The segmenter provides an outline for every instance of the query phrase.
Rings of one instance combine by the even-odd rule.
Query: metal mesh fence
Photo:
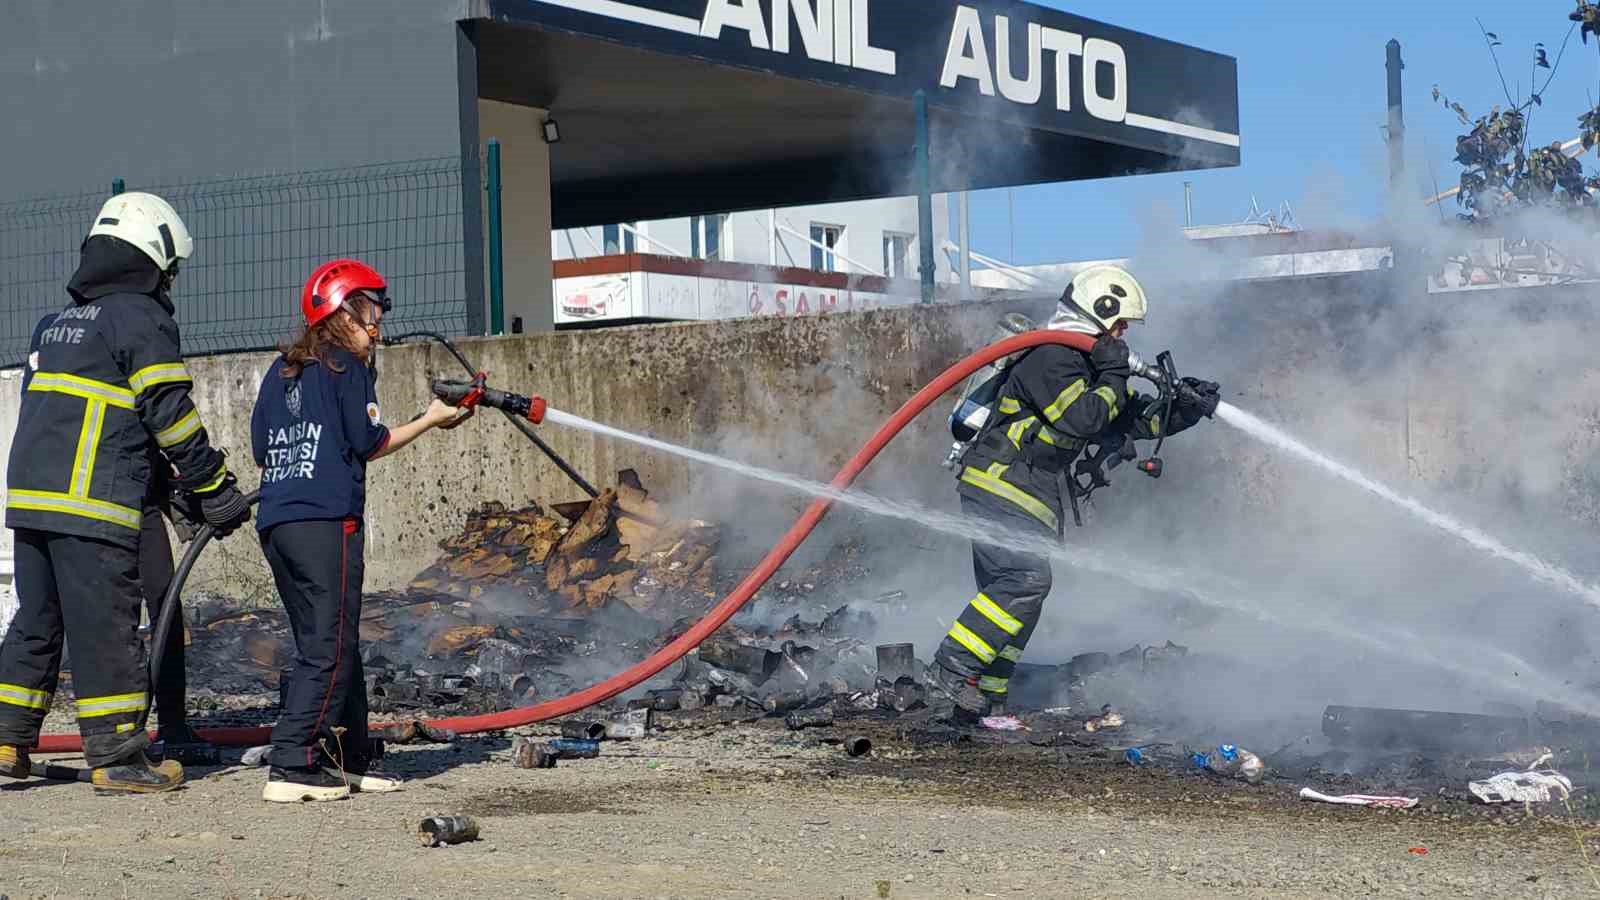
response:
[[[395,306],[384,322],[386,332],[426,329],[459,336],[471,329],[470,296],[464,261],[462,159],[450,157],[409,162],[173,185],[127,185],[128,189],[159,193],[176,207],[196,239],[196,253],[183,266],[172,293],[187,355],[271,348],[291,335],[299,322],[298,301],[302,282],[319,263],[341,256],[359,257],[385,274]],[[108,192],[0,203],[0,366],[23,359],[35,323],[69,302],[64,287],[78,262],[78,246]]]

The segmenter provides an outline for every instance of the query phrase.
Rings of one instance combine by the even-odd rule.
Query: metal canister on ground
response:
[[[606,735],[607,726],[603,723],[590,721],[569,721],[562,723],[561,730],[563,738],[586,740],[597,740]]]
[[[644,738],[654,725],[653,708],[630,710],[614,717],[604,724],[602,737],[612,740],[632,740]]]
[[[467,816],[434,816],[423,820],[418,826],[417,835],[419,843],[424,847],[434,847],[464,843],[477,840],[479,836],[479,827],[475,820]]]
[[[520,735],[513,741],[512,750],[514,764],[520,768],[532,769],[555,768],[557,756],[545,744]]]

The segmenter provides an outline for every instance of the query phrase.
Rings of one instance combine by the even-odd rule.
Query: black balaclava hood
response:
[[[173,307],[166,293],[163,274],[152,259],[132,244],[108,235],[96,235],[87,239],[82,246],[80,264],[67,285],[68,292],[79,305],[116,293],[134,293],[153,297],[171,314]]]

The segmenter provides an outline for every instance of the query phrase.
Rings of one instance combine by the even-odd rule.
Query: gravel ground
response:
[[[972,743],[920,748],[880,725],[871,757],[852,761],[834,746],[763,723],[711,727],[682,723],[644,741],[606,744],[600,759],[563,762],[554,770],[520,770],[511,765],[508,738],[465,740],[455,747],[393,748],[385,764],[409,779],[405,792],[317,805],[274,807],[258,799],[265,771],[232,766],[198,772],[183,791],[156,797],[103,797],[81,784],[0,781],[0,809],[8,839],[0,844],[0,893],[11,897],[406,897],[763,898],[1492,896],[1546,898],[1600,896],[1600,878],[1579,849],[1600,864],[1600,827],[1567,819],[1563,811],[1494,815],[1443,802],[1403,813],[1297,802],[1294,783],[1270,781],[1254,786],[1128,768],[1106,749]],[[421,849],[413,836],[425,815],[464,813],[478,818],[481,840],[451,848]]]

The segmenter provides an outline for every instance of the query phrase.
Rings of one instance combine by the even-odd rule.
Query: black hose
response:
[[[157,622],[152,623],[151,658],[149,668],[149,682],[152,698],[160,681],[161,667],[166,643],[181,603],[181,592],[193,567],[204,549],[215,536],[215,529],[207,523],[199,529],[174,571],[174,575],[162,603]],[[140,730],[145,729],[154,703],[149,703],[141,715],[138,724]],[[258,489],[245,496],[246,504],[253,506],[259,502],[260,494]]]
[[[591,497],[599,497],[599,491],[583,477],[545,442],[527,421],[509,412],[502,410],[507,420],[520,431],[553,463],[579,487]],[[476,376],[478,371],[446,336],[431,331],[414,331],[386,339],[386,343],[397,344],[412,338],[423,337],[439,343],[459,362],[470,377]]]

